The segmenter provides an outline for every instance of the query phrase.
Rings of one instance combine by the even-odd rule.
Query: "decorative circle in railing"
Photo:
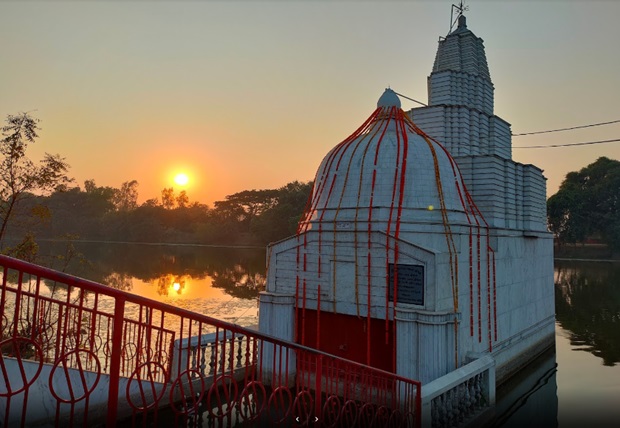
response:
[[[416,425],[416,418],[414,413],[410,411],[403,413],[397,409],[393,411],[392,410],[392,414],[388,423],[388,427],[402,427],[400,428],[415,427]]]
[[[67,350],[73,350],[77,348],[78,346],[78,341],[76,337],[76,333],[71,331],[64,335],[63,334],[64,342],[64,349]]]
[[[21,333],[21,335],[27,334],[28,336],[32,335],[33,331],[33,327],[31,321],[27,319],[21,318],[19,318],[17,323],[18,327],[18,334]]]
[[[0,335],[3,336],[5,335],[5,331],[8,332],[9,324],[8,318],[7,318],[6,314],[3,313],[0,325]]]
[[[237,406],[241,417],[244,421],[253,421],[258,418],[266,406],[267,404],[267,394],[264,385],[258,381],[252,381],[247,383],[240,395]]]
[[[135,410],[142,411],[149,409],[157,405],[165,393],[167,374],[165,368],[160,364],[156,362],[148,362],[139,365],[133,372],[127,385],[126,390],[126,398],[131,407]],[[134,401],[137,397],[141,402],[136,404]],[[150,391],[145,391],[145,386],[149,387]],[[157,381],[158,377],[162,381]],[[159,386],[159,392],[157,389]]]
[[[313,417],[313,410],[314,400],[312,396],[308,390],[301,390],[296,396],[295,400],[293,404],[293,416],[297,423],[303,426],[308,425]]]
[[[395,409],[390,411],[389,418],[386,425],[385,426],[389,428],[395,428],[406,427],[407,425],[405,424],[406,420],[403,415],[401,411],[397,409]]]
[[[376,410],[371,426],[374,428],[383,428],[387,427],[391,416],[391,411],[385,406],[381,406]]]
[[[268,404],[269,409],[273,409],[270,415],[274,423],[279,424],[285,421],[291,412],[292,396],[290,389],[285,386],[280,386],[273,390],[269,399]]]
[[[99,334],[95,334],[89,337],[89,341],[91,349],[96,352],[100,351],[103,347],[103,340]]]
[[[344,404],[340,413],[340,417],[341,425],[349,427],[355,425],[358,419],[358,406],[356,402],[352,400],[347,400]]]
[[[73,404],[80,401],[90,395],[97,385],[100,379],[101,373],[101,366],[98,358],[94,353],[89,350],[83,349],[76,349],[60,356],[56,361],[50,373],[49,380],[49,388],[52,395],[60,402]],[[87,371],[84,366],[89,366]],[[56,370],[62,366],[62,370]]]
[[[206,391],[205,381],[200,371],[191,369],[182,372],[174,381],[171,386],[170,393],[170,406],[177,415],[187,415],[197,411]],[[200,380],[200,387],[197,392],[195,383]],[[179,408],[178,403],[181,402],[183,407]]]
[[[0,372],[4,373],[3,382],[0,382],[0,397],[10,397],[28,389],[38,377],[42,369],[43,361],[42,351],[38,343],[28,338],[22,337],[14,337],[0,341]],[[19,370],[7,370],[7,362],[4,358],[11,358],[16,360]],[[25,370],[24,360],[33,360],[32,365],[36,364],[36,370]]]
[[[418,419],[416,418],[416,414],[410,411],[405,413],[405,422],[404,426],[409,427],[413,427],[417,426]]]
[[[211,404],[209,406],[209,412],[211,416],[220,418],[231,413],[237,400],[238,392],[238,388],[237,383],[231,375],[223,375],[216,378],[208,393],[207,398],[208,403],[213,403],[212,399],[215,399],[216,405],[215,409]]]
[[[322,411],[322,422],[326,427],[330,428],[338,426],[339,420],[341,413],[341,402],[339,397],[335,395],[330,395],[325,402]]]
[[[121,353],[123,360],[128,361],[130,361],[134,359],[134,358],[137,354],[137,347],[134,343],[128,342],[127,342],[123,345]],[[145,361],[143,364],[147,364]]]
[[[373,423],[375,415],[375,410],[376,406],[371,403],[365,403],[359,410],[359,419],[358,426],[362,427],[366,427],[370,428],[373,427]]]
[[[107,339],[104,343],[103,349],[103,353],[106,358],[110,358],[112,353],[112,348],[111,350],[112,344],[112,342],[110,338],[108,336],[108,341]]]
[[[55,325],[50,322],[42,322],[35,330],[34,339],[44,347],[50,347],[55,338],[54,333],[55,335]]]
[[[169,360],[169,355],[167,351],[163,349],[159,349],[154,352],[153,357],[152,359],[161,363],[162,364],[167,365],[167,364]]]

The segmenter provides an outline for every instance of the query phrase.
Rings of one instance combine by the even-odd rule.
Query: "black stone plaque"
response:
[[[424,266],[420,265],[393,264],[389,264],[389,297],[390,301],[394,301],[395,271],[398,279],[397,286],[397,302],[419,305],[424,305]]]

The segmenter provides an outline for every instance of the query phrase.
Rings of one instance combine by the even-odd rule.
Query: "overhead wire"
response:
[[[552,148],[563,147],[576,146],[589,145],[602,144],[616,142],[620,142],[620,139],[612,139],[610,140],[606,140],[587,142],[572,143],[560,144],[545,145],[525,146],[513,146],[513,149],[522,149],[543,148]]]
[[[620,123],[620,119],[617,120],[609,121],[583,125],[547,130],[522,133],[511,134],[512,137],[528,136],[535,135],[558,132],[582,129],[587,128],[613,124]],[[613,139],[609,140],[605,140],[588,142],[584,142],[560,144],[546,145],[524,146],[513,146],[514,149],[524,149],[547,148],[552,148],[576,146],[591,145],[611,143],[616,142],[620,142],[620,139]],[[394,91],[395,94],[401,97],[427,107],[429,106],[417,100]]]
[[[399,96],[414,102],[426,107],[428,107],[428,105],[419,101],[401,94],[394,91],[395,94]]]
[[[577,126],[550,130],[538,131],[524,133],[512,134],[513,137],[522,136],[541,134],[573,130],[586,128],[599,126],[612,124],[620,122],[620,118],[619,120],[610,121],[584,125]]]
[[[620,139],[612,139],[608,140],[604,140],[584,142],[557,144],[544,145],[524,146],[513,146],[514,149],[522,149],[545,148],[552,148],[576,146],[604,144],[616,142],[620,142]],[[620,123],[620,120],[616,120],[612,121],[602,122],[597,123],[550,130],[522,133],[516,134],[512,134],[513,137],[536,135],[557,132],[574,130],[606,125]]]

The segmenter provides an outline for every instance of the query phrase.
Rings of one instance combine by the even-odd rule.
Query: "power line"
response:
[[[618,120],[610,121],[564,128],[549,130],[515,134],[511,134],[512,137],[524,136],[540,134],[574,130],[611,124],[620,123],[620,119]],[[562,144],[532,146],[514,147],[512,148],[519,149],[542,148],[548,148],[563,147],[611,143],[620,141],[620,139],[615,139],[613,140],[606,140],[590,142],[586,142]],[[417,100],[394,91],[396,95],[414,102],[426,107],[429,106]]]
[[[514,149],[521,149],[544,148],[554,148],[561,147],[576,146],[589,145],[609,143],[616,142],[620,142],[620,139],[613,139],[611,140],[605,140],[589,142],[572,143],[562,144],[545,145],[531,146],[523,146],[521,147],[513,146]]]
[[[572,130],[585,128],[598,126],[612,124],[620,122],[620,120],[613,120],[615,121],[604,122],[592,124],[578,126],[551,130],[541,131],[530,132],[526,133],[512,134],[513,137],[531,135],[539,134],[556,132]]]
[[[414,99],[398,93],[394,91],[395,94],[399,96],[407,99],[422,105],[423,106],[428,107],[428,105]]]

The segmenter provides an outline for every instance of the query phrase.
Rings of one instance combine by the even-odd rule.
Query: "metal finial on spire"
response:
[[[449,34],[451,33],[455,25],[458,21],[458,28],[465,25],[465,18],[463,14],[464,12],[469,10],[469,6],[466,6],[462,0],[458,5],[452,4],[450,24],[450,29],[448,33]],[[456,16],[454,15],[456,10]]]

